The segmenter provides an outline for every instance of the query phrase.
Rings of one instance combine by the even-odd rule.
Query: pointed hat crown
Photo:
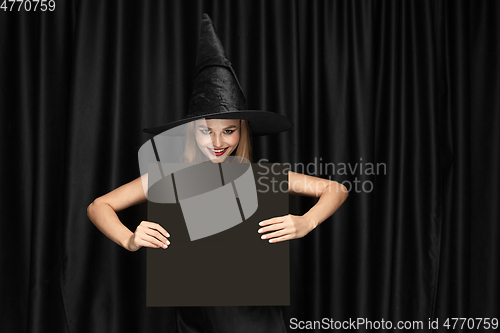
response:
[[[198,51],[196,69],[196,73],[193,85],[193,91],[190,99],[188,117],[203,115],[211,115],[214,113],[224,113],[229,111],[246,110],[246,100],[234,71],[225,53],[222,45],[216,33],[211,19],[207,14],[203,14],[203,18],[201,26],[201,32],[198,47]]]
[[[225,53],[224,49],[217,35],[211,19],[207,14],[203,14],[198,49],[196,68],[196,73],[193,83],[193,88],[189,103],[188,114],[182,119],[155,127],[143,129],[144,133],[159,134],[175,127],[201,118],[212,119],[243,119],[247,120],[253,136],[257,136],[278,133],[290,129],[293,125],[291,121],[284,116],[273,112],[257,110],[247,110],[246,100],[235,72]],[[175,133],[170,131],[171,135]]]

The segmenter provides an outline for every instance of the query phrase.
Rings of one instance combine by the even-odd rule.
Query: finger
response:
[[[143,222],[146,222],[146,225],[148,228],[157,230],[161,233],[166,237],[170,237],[170,235],[160,224],[152,222],[145,221]]]
[[[273,224],[259,229],[258,231],[259,233],[263,233],[271,231],[284,229],[286,226],[284,222],[280,222],[280,223]]]
[[[157,224],[155,224],[155,226],[156,230],[157,230],[161,233],[166,237],[170,237],[170,235],[161,225]]]
[[[283,236],[288,234],[288,232],[284,229],[277,231],[263,235],[262,234],[261,239],[270,239]]]
[[[155,246],[156,247],[167,248],[168,246],[168,245],[163,243],[156,238],[148,235],[141,239],[146,243],[150,243],[149,247],[153,247],[151,245]]]
[[[155,239],[154,244],[159,245],[159,247],[161,247],[165,248],[164,245],[169,245],[170,243],[167,238],[163,236],[160,232],[155,229],[149,228],[148,226],[149,222],[145,221],[138,226],[137,231],[138,239],[142,239],[146,240],[151,241],[151,238]]]
[[[154,229],[146,229],[145,232],[146,234],[154,237],[163,243],[170,244],[169,240],[162,234],[158,231]]]
[[[277,217],[266,220],[261,221],[259,224],[261,226],[269,225],[272,224],[276,223],[283,222],[285,218],[285,216],[279,216],[281,217]]]
[[[152,243],[143,239],[137,239],[136,242],[135,242],[138,247],[138,248],[145,247],[156,248],[160,248],[160,246]]]
[[[269,239],[270,244],[271,243],[274,243],[286,241],[291,239],[290,235],[286,235],[276,238]]]

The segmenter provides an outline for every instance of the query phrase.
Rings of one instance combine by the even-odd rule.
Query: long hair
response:
[[[200,150],[196,142],[195,133],[194,120],[186,125],[186,135],[185,148],[182,160],[183,163],[199,163],[205,160],[203,154]],[[230,156],[237,156],[242,157],[253,163],[251,139],[251,135],[250,128],[247,121],[241,118],[240,123],[240,139],[236,149]],[[234,159],[234,160],[238,161],[238,159]]]

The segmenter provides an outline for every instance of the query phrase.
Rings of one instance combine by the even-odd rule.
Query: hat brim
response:
[[[193,117],[189,117],[168,123],[155,127],[142,129],[144,132],[156,135],[192,121],[200,119],[244,119],[248,121],[252,136],[261,136],[279,133],[290,129],[294,124],[286,117],[273,112],[258,110],[239,110],[237,111],[231,111],[220,113],[201,115]],[[172,135],[176,135],[175,131],[168,131]]]

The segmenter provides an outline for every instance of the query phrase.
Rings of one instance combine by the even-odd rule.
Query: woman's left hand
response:
[[[270,232],[260,237],[263,239],[268,239],[272,243],[294,239],[303,237],[316,227],[314,225],[307,217],[288,214],[289,215],[264,220],[258,224],[262,227],[257,231],[260,233]]]

